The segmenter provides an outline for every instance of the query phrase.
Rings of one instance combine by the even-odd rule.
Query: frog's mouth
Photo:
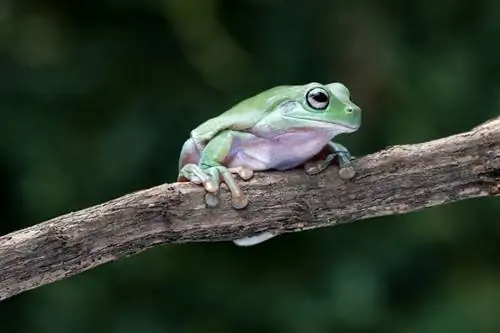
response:
[[[358,130],[360,126],[352,126],[340,121],[333,121],[319,120],[316,118],[304,116],[291,116],[285,115],[286,118],[296,120],[308,120],[306,121],[316,123],[318,127],[327,128],[333,128],[337,129],[339,133],[344,132],[350,133]]]

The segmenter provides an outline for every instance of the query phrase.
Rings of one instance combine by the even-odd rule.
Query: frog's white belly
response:
[[[335,133],[327,132],[320,133],[316,132],[297,132],[293,133],[288,133],[269,139],[256,136],[251,136],[241,140],[235,139],[230,155],[233,156],[227,166],[232,167],[242,166],[255,170],[267,170],[271,169],[284,170],[296,167],[306,162],[320,151],[333,137]]]

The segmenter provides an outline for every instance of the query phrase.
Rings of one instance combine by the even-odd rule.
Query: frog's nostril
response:
[[[354,107],[348,107],[346,111],[349,113],[352,113],[354,109],[352,108]]]

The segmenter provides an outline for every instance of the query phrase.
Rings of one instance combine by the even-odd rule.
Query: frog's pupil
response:
[[[328,101],[328,98],[326,94],[322,92],[316,92],[313,94],[313,98],[316,102],[323,103]]]

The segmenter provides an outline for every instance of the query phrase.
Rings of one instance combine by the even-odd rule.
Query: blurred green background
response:
[[[3,234],[144,188],[175,180],[179,149],[192,128],[237,102],[274,85],[340,81],[350,88],[354,101],[364,109],[363,125],[359,132],[339,139],[357,156],[374,152],[389,145],[420,142],[464,131],[500,113],[500,1],[393,1],[259,0],[233,1],[211,0],[87,0],[82,2],[55,0],[0,0],[0,170],[3,214],[0,230]],[[229,243],[190,244],[160,247],[0,302],[0,332],[190,333],[263,332],[311,333],[330,332],[500,332],[499,199],[489,198],[461,202],[407,215],[373,219],[341,226],[282,236],[254,248],[238,248]]]

